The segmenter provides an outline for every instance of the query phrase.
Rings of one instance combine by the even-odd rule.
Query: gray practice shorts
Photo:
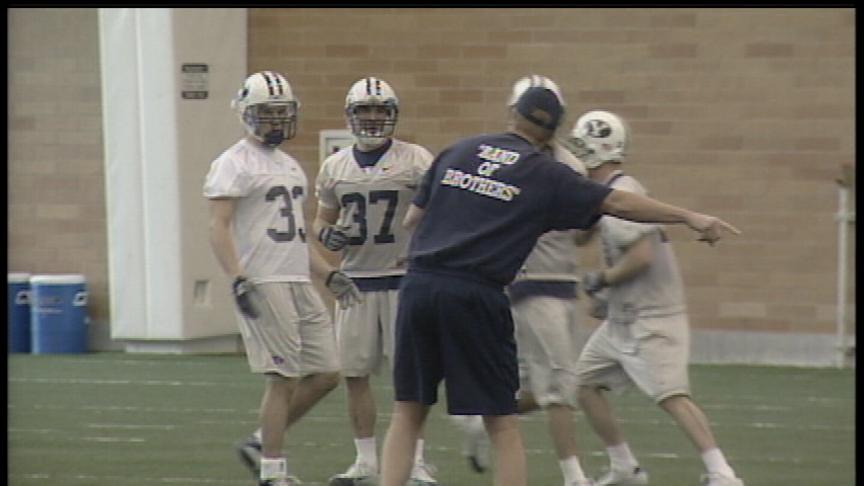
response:
[[[581,385],[600,385],[614,391],[634,384],[657,403],[676,395],[690,395],[688,371],[690,336],[687,315],[683,314],[655,317],[641,317],[629,325],[615,324],[605,320],[590,337],[579,358],[577,365],[577,374]]]
[[[538,404],[543,407],[550,404],[575,405],[575,393],[577,385],[577,377],[575,371],[576,360],[585,342],[586,334],[576,327],[578,311],[577,300],[543,296],[530,296],[519,300],[511,306],[516,329],[519,362],[520,388],[531,392]]]
[[[253,295],[254,302],[260,314],[257,319],[247,319],[237,312],[240,330],[246,350],[247,359],[252,371],[258,373],[277,373],[286,377],[300,377],[315,373],[339,371],[339,365],[334,328],[329,314],[319,295],[312,284],[307,282],[268,282],[255,285]]]
[[[379,372],[382,361],[385,357],[392,368],[394,344],[394,325],[398,304],[398,290],[362,291],[362,302],[354,304],[344,310],[336,306],[335,317],[340,360],[342,365],[342,375],[348,377],[362,377]]]

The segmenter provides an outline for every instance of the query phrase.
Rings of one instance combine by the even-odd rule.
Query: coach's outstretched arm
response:
[[[654,223],[683,223],[700,234],[699,240],[712,244],[720,239],[721,229],[736,234],[741,234],[740,230],[728,223],[716,217],[699,213],[682,208],[631,192],[620,190],[613,190],[605,199],[601,207],[602,212],[621,218],[639,222]]]

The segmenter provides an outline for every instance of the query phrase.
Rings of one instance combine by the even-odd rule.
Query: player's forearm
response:
[[[642,253],[636,252],[627,252],[615,265],[604,270],[604,280],[608,286],[614,286],[625,282],[646,270],[649,266],[651,262],[650,258],[646,258]]]
[[[313,222],[313,234],[317,237],[326,226],[328,226],[328,223],[324,222],[321,218],[317,217],[316,217]]]
[[[690,225],[691,211],[644,196],[627,191],[619,190],[613,190],[605,199],[601,208],[603,212],[615,216],[625,219],[638,222],[684,224]]]
[[[310,270],[315,277],[325,280],[330,273],[336,269],[322,256],[320,246],[313,244],[309,244]]]
[[[422,218],[424,211],[423,209],[417,206],[412,203],[409,207],[404,218],[402,223],[403,227],[409,230],[413,230],[417,225]]]
[[[220,223],[211,223],[210,230],[210,242],[212,250],[217,258],[223,270],[232,280],[242,273],[240,267],[232,237],[230,227]]]

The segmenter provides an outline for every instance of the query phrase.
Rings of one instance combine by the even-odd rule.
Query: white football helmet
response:
[[[346,117],[353,135],[361,142],[372,145],[380,144],[393,135],[398,118],[399,102],[394,90],[386,81],[375,77],[366,77],[355,82],[349,90],[346,97],[345,106]]]
[[[506,106],[515,106],[518,100],[525,91],[532,87],[543,87],[549,89],[555,93],[561,105],[567,107],[558,85],[550,79],[544,76],[533,74],[521,78],[514,83],[511,95]]]
[[[577,157],[582,160],[587,168],[594,169],[609,161],[621,161],[625,155],[629,139],[629,128],[626,122],[616,114],[607,111],[596,110],[585,113],[579,117],[570,134],[560,142]]]
[[[246,129],[247,133],[270,147],[276,147],[285,140],[293,138],[296,133],[298,111],[300,103],[294,95],[290,85],[283,75],[272,71],[262,71],[249,76],[231,103],[232,108],[236,111]]]

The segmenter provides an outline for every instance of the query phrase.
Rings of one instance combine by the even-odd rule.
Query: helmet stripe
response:
[[[366,83],[366,93],[367,95],[371,95],[371,78],[366,77],[368,78],[365,79]]]
[[[375,84],[376,90],[376,94],[380,96],[381,94],[381,80],[376,78],[375,80],[376,86]]]
[[[276,73],[274,77],[277,87],[278,87],[279,95],[283,95],[284,93],[284,85],[288,83],[287,82],[280,74]]]
[[[271,96],[275,94],[274,91],[273,84],[269,75],[270,74],[268,71],[264,71],[261,73],[265,80],[269,93]]]

